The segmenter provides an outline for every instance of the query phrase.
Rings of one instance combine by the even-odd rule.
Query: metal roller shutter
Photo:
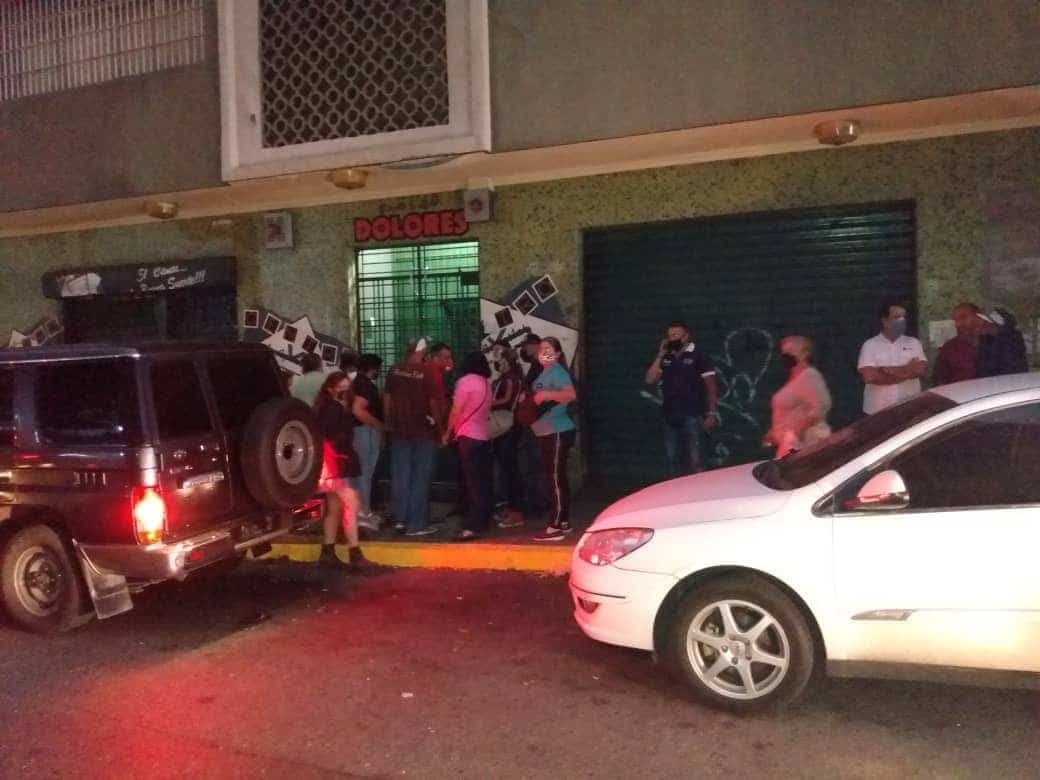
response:
[[[648,396],[643,378],[669,320],[682,319],[691,327],[697,347],[708,351],[718,368],[723,425],[712,438],[712,450],[718,466],[744,462],[763,456],[761,437],[768,428],[770,398],[786,377],[779,355],[780,338],[797,332],[815,341],[815,362],[827,379],[834,401],[830,422],[837,428],[856,418],[861,407],[862,385],[856,369],[859,346],[878,330],[877,307],[887,297],[907,302],[913,313],[916,289],[914,203],[899,202],[739,215],[590,230],[584,236],[585,371],[583,376],[585,439],[591,474],[639,484],[666,477],[660,408]]]

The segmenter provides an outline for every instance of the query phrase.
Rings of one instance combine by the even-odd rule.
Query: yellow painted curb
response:
[[[564,574],[568,572],[573,545],[548,544],[544,546],[513,544],[465,543],[418,543],[373,541],[362,543],[362,549],[366,558],[375,563],[388,566],[440,568],[479,570],[514,570]],[[272,549],[265,557],[275,558],[284,557],[297,561],[310,562],[316,561],[320,553],[320,545],[312,543],[272,544]],[[337,545],[340,558],[345,560],[347,553],[345,546]]]

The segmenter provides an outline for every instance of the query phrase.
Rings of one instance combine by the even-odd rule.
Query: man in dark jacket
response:
[[[980,314],[983,324],[979,338],[977,360],[977,376],[982,377],[1027,372],[1029,368],[1023,334],[1018,330],[1016,319],[1012,313],[1005,309],[998,307],[987,315]]]

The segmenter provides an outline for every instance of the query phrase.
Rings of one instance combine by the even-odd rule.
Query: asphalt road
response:
[[[564,580],[520,574],[401,570],[355,579],[323,576],[308,564],[250,562],[221,584],[197,583],[157,588],[142,595],[132,613],[55,638],[39,638],[0,627],[0,773],[1,777],[327,777],[678,777],[1037,777],[1040,773],[1040,694],[936,685],[865,681],[826,681],[817,685],[804,702],[780,715],[741,719],[692,703],[648,655],[591,642],[572,625]]]

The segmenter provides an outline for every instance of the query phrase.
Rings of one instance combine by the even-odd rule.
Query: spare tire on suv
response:
[[[248,419],[243,435],[240,461],[245,483],[251,495],[262,506],[277,509],[290,509],[314,496],[322,469],[323,439],[309,407],[297,399],[280,397],[271,399],[259,405]]]

